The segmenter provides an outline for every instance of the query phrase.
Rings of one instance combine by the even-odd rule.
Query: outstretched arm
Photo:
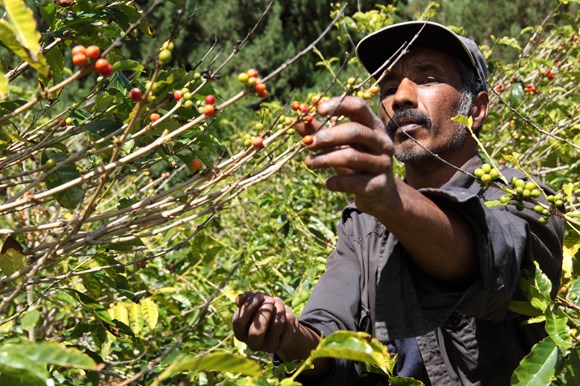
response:
[[[411,186],[394,176],[393,163],[394,146],[385,129],[385,125],[360,98],[348,96],[344,98],[332,98],[319,106],[318,110],[321,114],[348,117],[350,121],[331,127],[320,127],[319,124],[298,126],[298,130],[303,134],[312,134],[313,142],[307,147],[316,153],[306,159],[307,166],[313,169],[333,168],[337,173],[327,179],[326,184],[330,190],[353,194],[358,209],[375,217],[394,235],[406,249],[417,266],[430,275],[440,280],[457,283],[468,282],[476,276],[478,270],[472,230],[461,214],[447,208],[441,207]]]

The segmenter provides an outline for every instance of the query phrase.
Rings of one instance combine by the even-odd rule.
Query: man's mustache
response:
[[[408,124],[415,124],[431,128],[431,121],[429,117],[421,113],[416,110],[410,109],[406,109],[404,110],[398,110],[389,118],[387,118],[386,126],[387,134],[391,137],[393,137],[397,129]]]

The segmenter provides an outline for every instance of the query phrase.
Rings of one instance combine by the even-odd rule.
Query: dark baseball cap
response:
[[[390,25],[366,36],[359,42],[356,48],[357,55],[361,63],[374,77],[378,77],[381,71],[397,57],[396,53],[406,44],[410,43],[415,35],[419,35],[409,48],[418,47],[427,47],[437,49],[452,55],[474,69],[482,83],[483,89],[487,92],[487,67],[483,55],[474,41],[459,35],[443,25],[434,22],[424,21],[412,21]]]

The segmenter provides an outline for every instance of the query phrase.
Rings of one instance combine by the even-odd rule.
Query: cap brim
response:
[[[428,47],[441,50],[475,67],[476,63],[469,50],[464,44],[459,36],[446,27],[436,23],[425,21],[411,21],[388,26],[367,36],[360,41],[356,48],[357,56],[365,68],[375,77],[396,58],[395,54],[412,41],[414,37],[418,35],[410,48],[417,47]]]

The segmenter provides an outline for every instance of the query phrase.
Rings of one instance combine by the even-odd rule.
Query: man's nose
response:
[[[417,84],[411,80],[407,78],[403,78],[398,87],[393,97],[392,102],[392,107],[393,111],[403,110],[411,108],[417,108],[418,104],[417,97]]]

